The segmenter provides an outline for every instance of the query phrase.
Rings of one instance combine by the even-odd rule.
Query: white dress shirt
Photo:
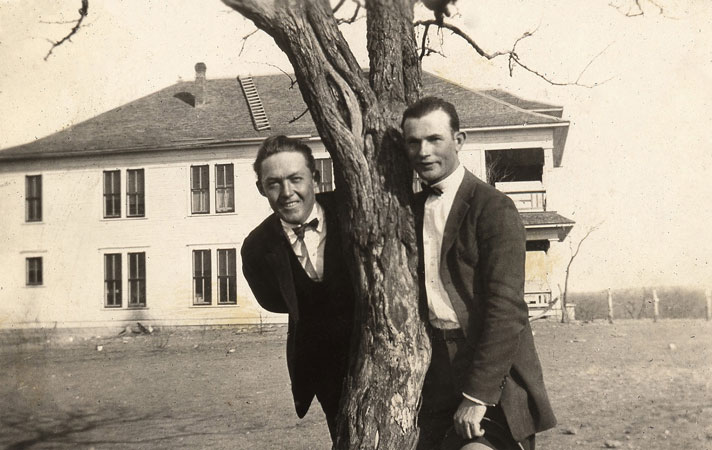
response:
[[[324,253],[326,240],[327,226],[323,209],[316,200],[311,213],[306,220],[305,224],[316,218],[319,221],[317,227],[309,227],[305,229],[303,246],[293,229],[299,226],[298,224],[293,224],[280,220],[285,233],[295,254],[309,276],[316,281],[322,281],[324,272]],[[316,273],[312,273],[307,267],[308,262],[310,262]],[[306,246],[306,255],[303,253]]]
[[[442,196],[431,195],[426,199],[423,220],[423,246],[425,277],[425,286],[429,309],[429,320],[434,327],[444,329],[451,329],[460,328],[458,320],[450,299],[441,279],[440,272],[442,245],[445,226],[457,192],[464,178],[465,168],[460,164],[449,176],[432,186],[442,190]]]
[[[430,322],[434,327],[442,329],[452,329],[461,328],[448,294],[440,277],[440,266],[444,231],[447,220],[453,205],[456,194],[464,178],[465,170],[463,166],[459,165],[454,172],[443,180],[433,185],[442,191],[442,196],[431,195],[426,199],[423,222],[423,240],[426,296],[428,300]],[[491,406],[472,396],[462,393],[464,397],[480,405]]]

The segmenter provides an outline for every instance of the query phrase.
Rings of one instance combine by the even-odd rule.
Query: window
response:
[[[201,166],[191,166],[191,210],[193,214],[206,214],[210,212],[209,195],[209,165],[203,165]]]
[[[321,158],[315,160],[315,167],[318,174],[318,180],[317,192],[325,192],[334,190],[333,169],[332,162],[330,158]]]
[[[42,261],[42,257],[31,257],[26,259],[26,284],[32,286],[41,285],[43,284]]]
[[[193,250],[193,292],[194,304],[199,305],[211,304],[212,299],[211,284],[211,250]]]
[[[218,249],[218,304],[236,304],[236,249]]]
[[[104,171],[104,218],[116,218],[121,216],[120,199],[121,194],[120,191],[120,172],[118,169],[113,171]]]
[[[127,217],[144,217],[145,213],[144,177],[144,169],[135,169],[133,170],[127,170]]]
[[[146,280],[145,257],[145,252],[141,252],[137,253],[128,253],[128,307],[141,307],[146,306]]]
[[[121,268],[121,254],[104,254],[105,290],[105,307],[122,307],[122,300],[121,281],[122,277]]]
[[[32,176],[26,176],[26,222],[37,222],[42,220],[42,197],[41,199],[42,191],[42,182],[41,175],[36,175]]]
[[[542,181],[542,177],[544,162],[544,150],[540,148],[529,148],[527,149],[489,150],[485,152],[486,165],[487,169],[487,182],[493,186],[499,182]]]
[[[215,166],[216,170],[216,213],[234,212],[234,171],[233,164],[219,164]]]

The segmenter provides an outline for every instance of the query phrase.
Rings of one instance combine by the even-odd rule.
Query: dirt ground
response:
[[[152,335],[98,337],[48,333],[23,344],[5,334],[0,345],[0,444],[5,449],[89,448],[100,449],[140,448],[295,449],[329,449],[328,431],[317,403],[302,421],[293,410],[285,361],[285,335],[283,329],[262,334],[219,330],[158,330]],[[712,449],[712,323],[696,320],[666,320],[655,323],[648,321],[620,321],[613,325],[605,323],[571,324],[538,321],[533,324],[549,392],[560,423],[556,429],[539,434],[536,448],[555,450],[613,448],[644,449]]]

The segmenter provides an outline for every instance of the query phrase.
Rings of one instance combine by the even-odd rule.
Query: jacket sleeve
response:
[[[503,195],[497,195],[490,198],[485,204],[477,219],[477,244],[479,256],[477,275],[480,281],[475,289],[481,289],[482,307],[478,312],[483,315],[479,335],[476,341],[473,359],[465,384],[465,394],[491,404],[498,404],[505,381],[518,351],[521,335],[528,322],[528,308],[523,298],[524,288],[524,274],[526,251],[526,240],[525,231],[519,214],[511,199]]]
[[[257,301],[263,309],[276,313],[289,313],[283,297],[279,289],[279,285],[273,275],[273,271],[268,269],[262,257],[251,250],[247,240],[241,250],[242,266],[243,274],[249,285]]]

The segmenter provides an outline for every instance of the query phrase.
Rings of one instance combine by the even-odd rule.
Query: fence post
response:
[[[608,288],[608,322],[613,325],[613,301],[612,297],[611,288]]]
[[[659,298],[658,298],[656,289],[653,289],[653,294],[654,314],[654,322],[658,322],[657,321],[659,317]]]
[[[706,302],[706,320],[708,321],[712,320],[712,292],[709,288],[705,290]]]

